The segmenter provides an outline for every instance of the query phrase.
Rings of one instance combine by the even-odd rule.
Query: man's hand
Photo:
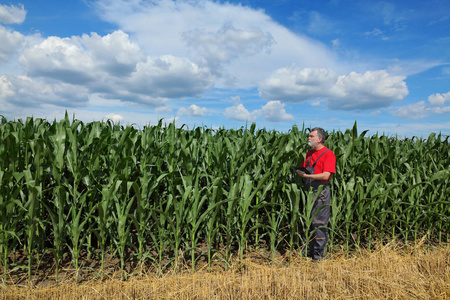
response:
[[[305,173],[305,172],[298,169],[296,170],[298,175],[303,178],[306,178],[305,175],[309,175]]]

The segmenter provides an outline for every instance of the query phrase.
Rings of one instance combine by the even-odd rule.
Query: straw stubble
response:
[[[77,284],[71,280],[49,287],[6,286],[2,287],[0,299],[450,299],[450,250],[448,246],[432,250],[418,249],[407,251],[403,249],[394,249],[390,245],[382,247],[375,251],[362,251],[357,257],[347,258],[345,254],[334,254],[332,259],[315,263],[300,257],[295,257],[288,263],[284,260],[279,260],[279,264],[268,264],[248,259],[237,261],[227,270],[209,272],[202,270],[192,273],[187,271],[166,274],[161,277],[150,275],[142,277],[132,277],[127,281],[113,279]]]

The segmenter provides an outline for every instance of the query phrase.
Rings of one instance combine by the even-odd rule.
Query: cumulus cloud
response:
[[[262,107],[262,112],[264,116],[264,119],[274,122],[278,122],[283,121],[292,120],[294,119],[293,115],[287,113],[284,107],[285,105],[286,104],[279,102],[281,101],[269,101],[266,105]]]
[[[429,116],[429,111],[427,111],[426,106],[427,108],[425,101],[421,101],[416,103],[408,105],[403,106],[391,112],[394,116],[410,119],[421,119],[426,117]]]
[[[0,23],[7,24],[20,24],[24,22],[27,13],[23,6],[23,5],[16,6],[10,5],[11,6],[4,5],[0,5]]]
[[[246,122],[250,121],[254,121],[258,117],[259,111],[250,112],[245,108],[243,104],[238,104],[231,107],[228,107],[225,109],[224,116],[229,119],[233,120]]]
[[[331,89],[336,82],[338,77],[336,73],[328,69],[320,68],[311,68],[299,69],[294,66],[279,69],[274,72],[274,74],[264,81],[260,86],[260,97],[267,99],[279,99],[285,102],[301,102],[331,95]]]
[[[149,93],[161,97],[173,98],[192,97],[197,97],[213,86],[213,79],[208,69],[200,67],[185,58],[181,58],[170,55],[167,55],[154,59],[149,58],[144,62],[137,63],[136,71],[131,76],[130,81],[130,85],[133,89],[147,94]]]
[[[53,36],[48,38],[42,42],[25,49],[19,60],[27,71],[29,76],[46,77],[59,80],[73,84],[84,84],[94,80],[94,75],[92,72],[94,69],[94,61],[82,47],[81,45],[69,38],[61,38]]]
[[[339,75],[335,72],[329,69],[321,68],[309,68],[301,69],[294,66],[287,68],[282,68],[278,70],[261,84],[259,89],[261,97],[267,99],[278,99],[284,102],[291,102],[296,103],[323,98],[327,99],[329,109],[354,110],[374,109],[388,106],[393,102],[402,100],[409,93],[403,76],[391,76],[385,70],[373,71],[368,71],[363,74],[352,72],[347,75]]]
[[[409,92],[406,84],[404,80],[407,77],[401,76],[391,76],[384,70],[377,71],[368,71],[363,74],[352,72],[348,75],[340,76],[333,88],[333,97],[328,102],[329,109],[342,109],[346,110],[365,109],[375,109],[388,106],[395,101],[402,101]]]
[[[152,106],[161,106],[172,98],[197,97],[213,86],[213,78],[208,69],[197,65],[187,59],[168,55],[157,57],[151,57],[144,55],[139,46],[130,40],[129,36],[122,31],[116,31],[103,37],[94,33],[77,37],[66,38],[50,37],[36,44],[25,49],[19,59],[20,62],[30,77],[46,78],[48,80],[56,81],[69,85],[77,85],[88,89],[88,93],[97,93],[104,99],[119,100],[131,103],[137,103]]]
[[[18,32],[14,31],[8,31],[5,27],[1,26],[0,27],[0,62],[6,62],[11,56],[11,55],[15,53],[22,44],[24,40],[24,36]]]
[[[47,77],[73,83],[83,84],[85,83],[103,79],[108,76],[127,77],[136,69],[136,65],[147,57],[140,50],[138,45],[131,42],[128,35],[121,31],[117,31],[102,37],[93,32],[90,36],[84,35],[81,37],[61,38],[54,36],[48,38],[37,44],[25,49],[19,60],[31,76]]]
[[[109,120],[111,120],[115,123],[118,123],[124,119],[125,118],[121,115],[112,113],[105,116],[105,118]]]
[[[259,118],[262,118],[271,122],[279,122],[293,120],[294,118],[292,114],[288,114],[285,108],[285,104],[279,101],[269,101],[261,109],[257,109],[251,112],[246,109],[242,103],[236,103],[231,107],[226,108],[224,115],[229,119],[240,121],[254,121]]]
[[[441,106],[448,102],[450,102],[450,92],[446,92],[448,93],[442,94],[439,93],[431,95],[428,97],[428,101],[431,105],[436,106]]]
[[[178,111],[178,115],[188,115],[194,117],[199,117],[206,116],[207,112],[208,114],[208,109],[204,107],[200,107],[196,105],[193,104],[187,108],[180,108]]]
[[[103,36],[103,37],[95,33],[91,33],[91,35],[82,34],[82,37],[74,37],[74,42],[88,50],[89,55],[96,63],[95,67],[105,71],[112,75],[125,77],[136,69],[136,64],[146,59],[146,57],[137,43],[132,42],[127,34],[120,30]]]
[[[26,76],[12,75],[2,75],[0,78],[0,102],[3,109],[7,108],[12,109],[13,106],[20,106],[39,107],[45,104],[49,104],[59,106],[73,107],[78,106],[85,106],[88,102],[88,89],[83,87],[71,85],[69,84],[60,82],[48,83],[42,81],[38,81]]]
[[[400,117],[408,119],[421,119],[437,114],[445,114],[450,113],[450,106],[445,104],[450,102],[450,92],[446,92],[448,93],[442,94],[438,93],[430,95],[427,101],[420,101],[416,103],[411,104],[400,107],[390,112],[395,116]]]

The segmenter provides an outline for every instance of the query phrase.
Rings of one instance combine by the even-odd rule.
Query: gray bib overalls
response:
[[[305,184],[307,189],[313,188],[316,193],[315,199],[316,198],[311,214],[314,216],[311,229],[312,235],[308,247],[307,256],[315,260],[323,259],[324,255],[324,251],[328,236],[328,231],[327,227],[329,222],[331,209],[330,205],[331,201],[330,194],[330,187],[329,182],[323,182],[318,180],[306,179]],[[312,174],[314,174],[316,164],[323,154],[331,149],[327,149],[319,156],[312,166],[310,164],[312,155],[310,155],[306,165],[307,170]],[[321,193],[317,195],[318,190],[321,185],[323,186]]]

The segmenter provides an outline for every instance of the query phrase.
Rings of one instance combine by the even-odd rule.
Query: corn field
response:
[[[115,124],[111,121],[85,123],[67,116],[62,121],[29,118],[12,122],[1,117],[0,132],[0,254],[4,278],[11,270],[24,269],[30,277],[44,254],[51,253],[55,263],[56,279],[64,254],[69,253],[74,268],[78,270],[81,253],[101,261],[101,269],[107,254],[119,258],[122,270],[127,262],[134,261],[140,266],[151,265],[159,272],[178,269],[181,257],[194,269],[201,259],[209,265],[219,262],[226,267],[232,256],[242,257],[252,249],[264,247],[272,256],[278,251],[293,253],[302,249],[311,235],[313,191],[304,190],[301,179],[291,171],[291,167],[300,164],[306,152],[309,129],[295,126],[287,133],[257,129],[255,124],[239,129],[177,128],[174,123],[147,126],[141,129]],[[347,250],[369,247],[377,241],[397,239],[412,244],[425,237],[433,243],[448,243],[450,222],[450,156],[449,137],[434,133],[426,138],[402,138],[383,135],[366,136],[367,131],[358,133],[356,123],[351,130],[330,132],[326,145],[336,153],[336,173],[332,179],[332,213],[329,226],[329,253],[335,246]],[[17,252],[25,253],[27,260],[20,262],[14,258]]]

